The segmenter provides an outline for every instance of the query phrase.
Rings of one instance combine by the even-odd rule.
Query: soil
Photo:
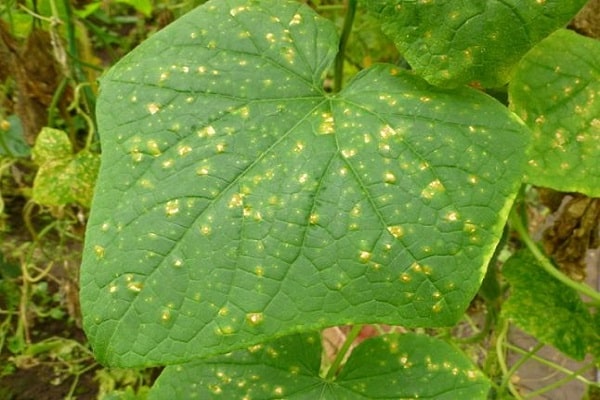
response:
[[[0,398],[7,400],[51,400],[66,399],[75,378],[72,376],[65,380],[54,371],[54,367],[45,365],[39,365],[34,367],[25,369],[18,369],[13,373],[0,379]],[[94,380],[94,370],[92,370],[79,377],[74,395],[79,400],[96,400],[98,392],[98,384]],[[51,383],[57,381],[57,384]]]

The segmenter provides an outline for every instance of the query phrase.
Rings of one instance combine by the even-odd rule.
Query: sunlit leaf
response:
[[[324,75],[336,54],[337,38],[333,24],[295,1],[210,1],[152,37],[117,64],[102,80],[97,112],[102,144],[102,165],[87,233],[81,279],[84,325],[100,361],[117,365],[140,365],[178,362],[249,346],[286,334],[309,331],[336,324],[377,322],[413,326],[451,325],[461,316],[480,284],[521,180],[528,135],[526,127],[494,99],[468,88],[450,91],[433,88],[412,74],[389,65],[377,65],[362,72],[339,94],[328,94],[323,89]]]
[[[600,197],[600,42],[567,30],[560,30],[543,41],[528,53],[519,65],[509,87],[511,106],[531,128],[533,132],[533,142],[527,171],[529,183],[566,192],[579,192],[592,197]]]
[[[549,34],[565,25],[587,1],[585,0],[508,0],[504,1],[482,0],[449,1],[445,0],[417,1],[410,0],[364,0],[365,5],[381,19],[383,31],[394,40],[401,53],[414,69],[429,82],[435,85],[450,87],[470,83],[487,87],[497,87],[506,84],[515,65],[528,50]]]
[[[339,374],[335,379],[326,379],[319,376],[321,353],[320,337],[316,333],[286,337],[245,350],[193,363],[167,367],[157,381],[150,394],[150,399],[178,398],[199,399],[219,397],[235,399],[345,399],[378,399],[421,398],[442,400],[465,399],[486,399],[490,383],[465,355],[445,342],[422,335],[408,334],[392,334],[367,340],[356,348]]]

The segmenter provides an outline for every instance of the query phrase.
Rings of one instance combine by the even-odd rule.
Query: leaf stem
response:
[[[509,373],[504,345],[504,341],[507,340],[508,330],[508,321],[502,318],[499,322],[498,327],[498,332],[496,336],[495,348],[496,352],[496,359],[502,373],[503,378],[499,390],[502,396],[508,390],[515,398],[519,398],[518,392],[515,389],[512,384]]]
[[[585,365],[581,368],[573,372],[562,379],[556,381],[549,385],[535,391],[528,393],[525,397],[525,399],[531,399],[538,398],[542,394],[558,388],[567,383],[575,379],[579,376],[583,374],[594,367],[593,363]]]
[[[344,66],[345,52],[349,36],[352,30],[352,27],[356,12],[357,0],[348,0],[347,7],[347,13],[345,17],[344,24],[340,40],[339,49],[335,59],[334,82],[334,92],[339,92],[342,87]]]
[[[523,355],[527,355],[528,359],[534,360],[548,367],[567,375],[572,375],[577,373],[561,365],[534,354],[531,350],[529,351],[523,349],[510,343],[506,343],[505,345],[507,349],[519,354]],[[573,378],[587,385],[592,385],[596,383],[588,379],[581,375],[578,375]],[[593,361],[589,364],[593,367]]]
[[[512,228],[517,232],[528,249],[534,256],[540,265],[547,273],[567,286],[587,296],[596,302],[600,303],[600,294],[589,286],[572,280],[553,265],[553,264],[532,239],[529,234],[517,212],[513,210],[510,216],[510,223]]]
[[[325,379],[328,380],[333,380],[341,364],[346,357],[348,352],[354,341],[361,331],[363,326],[361,325],[354,325],[351,330],[348,334],[343,344],[339,350],[332,364],[327,372]]]

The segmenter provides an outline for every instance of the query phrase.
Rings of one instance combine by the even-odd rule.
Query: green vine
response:
[[[339,46],[339,50],[335,60],[334,87],[334,92],[338,92],[342,89],[344,69],[345,53],[348,40],[351,33],[356,12],[357,0],[348,0],[347,10]]]

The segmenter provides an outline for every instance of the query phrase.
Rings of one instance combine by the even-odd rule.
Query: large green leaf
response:
[[[150,399],[198,399],[213,398],[217,395],[229,399],[392,399],[485,399],[490,385],[479,370],[458,350],[441,340],[415,334],[392,334],[367,340],[356,348],[335,380],[325,379],[319,376],[321,345],[319,336],[314,333],[281,338],[273,342],[202,361],[182,365],[166,367],[150,393]]]
[[[410,326],[452,325],[461,315],[478,288],[521,180],[528,134],[526,127],[494,99],[469,88],[451,91],[432,88],[410,73],[382,64],[362,72],[338,95],[323,92],[324,74],[335,55],[337,40],[333,25],[296,1],[210,1],[151,38],[117,64],[102,80],[97,112],[103,148],[103,160],[88,228],[81,277],[81,298],[85,328],[100,361],[117,365],[139,365],[180,362],[259,343],[284,334],[349,323],[386,323]]]
[[[600,42],[567,30],[559,30],[533,48],[521,62],[509,87],[511,106],[533,130],[533,142],[527,173],[528,181],[536,185],[543,186],[566,192],[580,192],[592,197],[600,197],[600,95]]]
[[[430,83],[446,87],[451,87],[468,83],[473,83],[487,87],[498,87],[508,82],[513,67],[528,50],[553,31],[564,26],[586,2],[586,0],[470,0],[458,1],[436,0],[423,1],[405,0],[365,0],[367,7],[381,19],[383,31],[394,40],[399,50],[414,69]]]
[[[522,329],[545,343],[551,344],[564,353],[580,361],[588,351],[598,354],[600,336],[592,317],[576,291],[566,286],[545,272],[530,252],[522,250],[511,257],[505,264],[503,268],[504,275],[511,285],[511,295],[504,305],[502,311],[506,317],[510,318]]]

